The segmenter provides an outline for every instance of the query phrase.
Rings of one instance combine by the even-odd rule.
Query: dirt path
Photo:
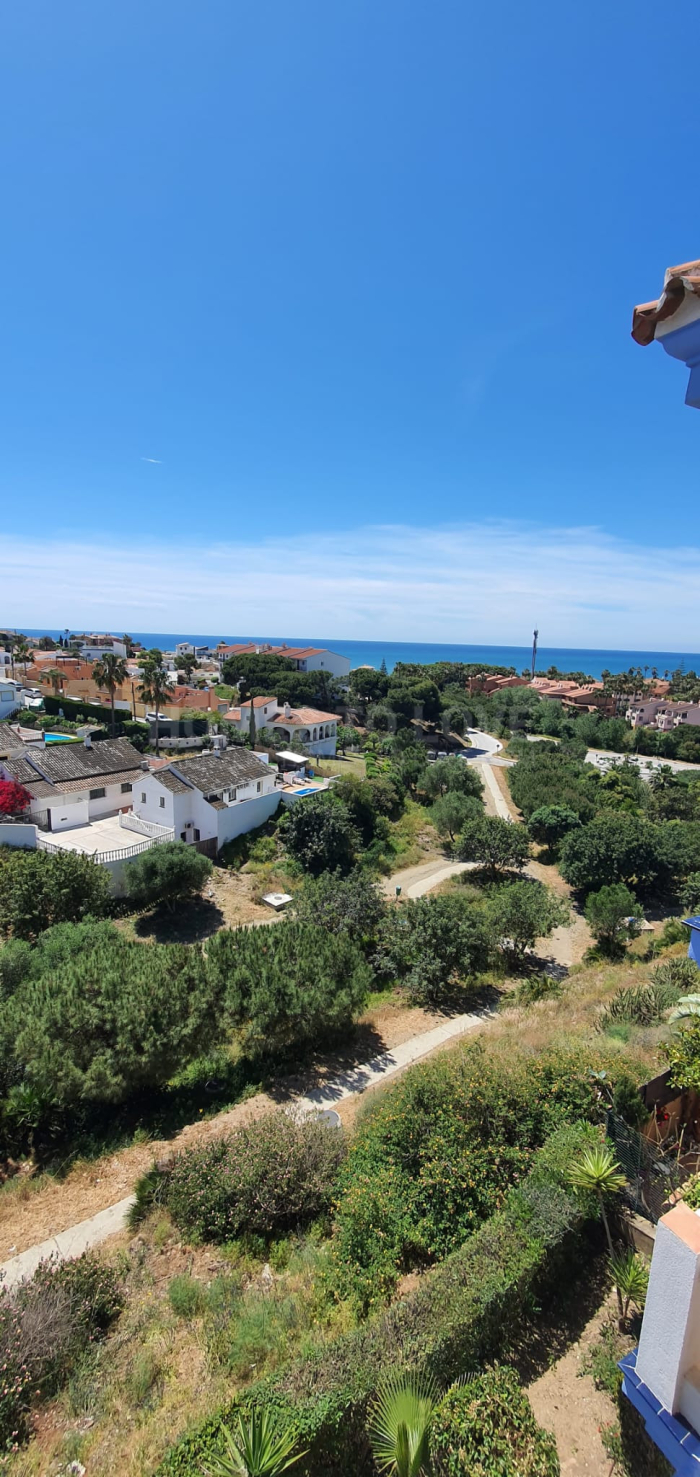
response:
[[[538,1422],[555,1435],[561,1468],[562,1477],[608,1477],[611,1463],[604,1450],[599,1428],[615,1420],[616,1412],[612,1401],[605,1392],[597,1390],[590,1375],[581,1372],[584,1356],[599,1339],[601,1327],[610,1314],[612,1304],[608,1299],[586,1325],[579,1340],[541,1376],[532,1383],[527,1392]]]
[[[452,876],[473,868],[475,864],[437,858],[431,861],[403,869],[382,880],[381,889],[385,896],[393,898],[396,894],[396,888],[400,885],[402,898],[419,898]]]

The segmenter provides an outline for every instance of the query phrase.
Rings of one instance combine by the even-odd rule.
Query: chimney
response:
[[[291,715],[291,708],[289,702],[285,701],[284,706],[284,717],[288,719]]]
[[[84,736],[84,747],[87,749],[91,749],[92,745],[92,738],[89,732]]]

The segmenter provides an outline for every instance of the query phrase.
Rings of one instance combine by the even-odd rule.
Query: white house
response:
[[[343,678],[348,676],[350,671],[350,659],[326,648],[289,646],[286,642],[281,645],[259,642],[247,642],[228,645],[222,642],[217,648],[216,653],[222,663],[229,657],[254,655],[272,655],[282,657],[289,661],[297,671],[324,671],[334,676]]]
[[[8,718],[21,708],[20,685],[12,681],[0,676],[0,721]]]
[[[85,660],[99,660],[107,653],[112,653],[119,658],[127,658],[127,647],[125,641],[110,635],[93,635],[82,638],[78,638],[81,657]]]
[[[234,747],[174,761],[170,765],[141,775],[133,790],[133,813],[143,821],[172,828],[176,839],[195,844],[216,854],[225,843],[261,825],[274,814],[278,807],[281,794],[275,771],[258,756],[243,748]]]
[[[280,704],[275,697],[257,697],[252,700],[255,716],[255,727],[258,735],[263,728],[269,728],[280,734],[290,743],[295,737],[304,745],[305,751],[311,755],[322,756],[334,756],[336,752],[337,730],[340,716],[304,706],[294,709],[287,703]],[[223,714],[225,720],[243,732],[248,733],[250,728],[251,699]]]
[[[325,671],[336,677],[348,677],[350,670],[350,659],[324,648],[308,647],[302,648],[288,647],[284,644],[274,649],[276,654],[293,662],[296,669],[304,672],[320,670]]]
[[[27,745],[21,754],[14,752],[0,761],[0,776],[23,785],[31,796],[29,818],[43,830],[58,831],[86,825],[90,822],[131,809],[133,787],[143,772],[144,758],[127,739],[105,740],[93,744],[88,735],[82,745],[68,743]]]

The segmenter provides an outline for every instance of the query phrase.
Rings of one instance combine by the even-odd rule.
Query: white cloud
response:
[[[143,456],[140,458],[145,462],[158,465],[162,464],[162,460],[151,457]]]
[[[697,645],[696,616],[700,571],[700,548],[652,548],[613,538],[591,528],[550,528],[498,521],[427,528],[400,526],[367,527],[331,534],[311,532],[259,542],[193,543],[76,541],[66,538],[3,538],[2,618],[15,626],[65,625],[158,631],[301,634],[341,638],[527,644],[537,624],[542,645],[689,651]]]

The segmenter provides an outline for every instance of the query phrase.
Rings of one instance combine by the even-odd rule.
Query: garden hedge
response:
[[[572,1266],[579,1265],[588,1207],[582,1207],[567,1184],[565,1172],[573,1157],[597,1132],[588,1125],[579,1124],[559,1129],[536,1154],[528,1177],[508,1194],[502,1208],[441,1265],[423,1277],[416,1290],[364,1324],[254,1385],[177,1444],[159,1466],[157,1477],[198,1477],[221,1451],[221,1428],[240,1412],[265,1407],[296,1426],[307,1456],[298,1469],[301,1477],[369,1477],[374,1470],[365,1430],[368,1403],[385,1374],[391,1369],[430,1373],[443,1388],[459,1377],[503,1355],[517,1340],[535,1305],[572,1280]]]
[[[430,1439],[430,1469],[434,1477],[560,1477],[560,1466],[554,1437],[538,1425],[528,1399],[512,1369],[502,1367],[477,1375],[449,1391],[439,1406],[432,1423]]]

